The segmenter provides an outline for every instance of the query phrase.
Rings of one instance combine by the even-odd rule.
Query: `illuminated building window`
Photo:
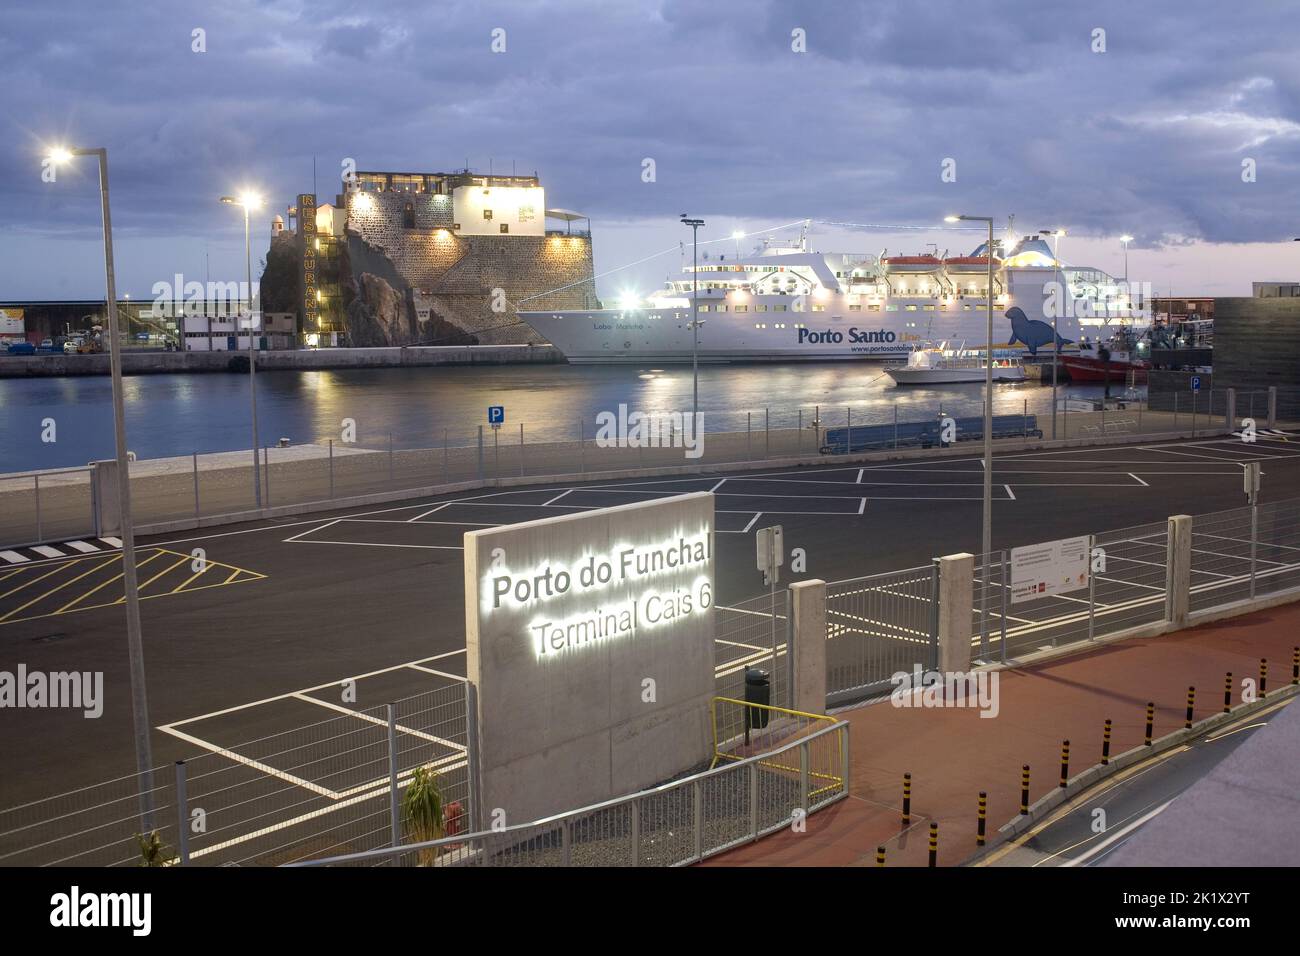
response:
[[[861,311],[862,309],[861,305],[850,304],[849,307],[849,311]]]
[[[811,311],[820,312],[824,312],[826,307],[823,305],[814,305]]]
[[[898,306],[893,304],[886,305],[886,311],[890,312],[894,312],[898,311]]]
[[[748,312],[748,305],[736,305],[733,310],[735,312]]]
[[[868,306],[868,311],[876,312],[880,312],[880,304],[872,304]]]
[[[500,233],[505,234],[509,233],[509,225],[505,223],[501,223],[499,229],[500,227]]]
[[[787,306],[783,304],[778,304],[773,307],[773,311],[779,312],[783,312],[787,311]]]
[[[755,305],[754,310],[757,312],[764,312],[768,310],[768,306],[764,304]]]
[[[699,312],[703,313],[710,311],[710,306],[706,304],[699,306]]]
[[[493,211],[490,209],[483,209],[483,218],[485,221],[489,221],[493,219]]]

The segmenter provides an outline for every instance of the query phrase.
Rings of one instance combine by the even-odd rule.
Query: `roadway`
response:
[[[504,491],[487,490],[144,539],[139,542],[141,605],[155,764],[190,756],[200,740],[219,739],[225,746],[308,723],[342,707],[363,708],[464,681],[462,534],[468,530],[691,491],[712,490],[717,497],[718,604],[728,607],[765,592],[754,566],[754,530],[782,523],[787,547],[807,550],[807,568],[795,577],[833,580],[925,564],[934,556],[979,548],[982,464],[977,456],[843,466],[829,460],[824,466],[677,478],[540,485]],[[0,758],[7,770],[0,785],[0,807],[119,776],[134,768],[119,559],[54,544],[55,557],[23,549],[0,565],[0,669],[103,671],[107,700],[102,718],[85,720],[79,712],[16,710],[5,713]],[[994,466],[994,546],[999,548],[1244,506],[1241,465],[1255,459],[1264,461],[1264,501],[1300,497],[1300,445],[1276,436],[1248,445],[1234,438],[998,454]],[[365,674],[354,700],[333,691],[341,680]]]

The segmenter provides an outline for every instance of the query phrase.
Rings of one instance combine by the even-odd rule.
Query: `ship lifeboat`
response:
[[[987,273],[989,262],[987,257],[981,256],[959,256],[944,259],[943,264],[946,271],[950,273],[961,274]],[[993,265],[995,270],[1000,268],[1001,260],[994,256]]]
[[[900,256],[888,257],[882,260],[891,273],[915,273],[920,274],[937,272],[943,266],[943,260],[936,256],[928,255],[917,255],[913,256]]]

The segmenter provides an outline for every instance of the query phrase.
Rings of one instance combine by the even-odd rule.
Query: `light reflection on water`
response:
[[[682,412],[692,409],[692,377],[689,365],[665,368],[541,366],[409,368],[258,373],[257,380],[260,435],[263,445],[287,436],[294,444],[338,438],[344,418],[355,419],[359,444],[385,447],[391,432],[395,448],[440,446],[445,430],[452,445],[472,442],[490,404],[507,407],[502,440],[517,441],[521,421],[527,441],[574,440],[583,418],[583,433],[591,438],[596,414],[626,403],[631,411]],[[771,427],[793,427],[801,410],[805,426],[819,406],[822,424],[890,422],[897,402],[899,421],[936,417],[941,407],[955,416],[981,414],[982,384],[898,388],[877,363],[701,366],[699,376],[699,404],[705,431],[762,429],[767,409]],[[78,465],[114,454],[110,381],[107,376],[0,380],[0,473]],[[234,373],[129,376],[124,380],[129,446],[141,459],[247,449],[251,442],[248,376]],[[1050,389],[1034,383],[994,386],[994,413],[1050,414]],[[1095,397],[1103,393],[1100,385],[1062,387],[1072,396]],[[55,419],[57,442],[41,442],[42,420]]]

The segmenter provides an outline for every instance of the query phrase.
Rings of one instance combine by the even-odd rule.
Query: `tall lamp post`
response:
[[[257,194],[245,192],[238,197],[222,196],[220,202],[242,207],[244,216],[246,251],[246,284],[248,299],[249,360],[250,368],[250,389],[254,496],[256,507],[260,510],[262,506],[261,480],[259,462],[259,437],[255,378],[256,352],[254,340],[254,315],[251,271],[250,211],[261,207],[262,199]]]
[[[1052,440],[1057,440],[1057,399],[1059,346],[1058,315],[1061,309],[1067,301],[1066,291],[1062,285],[1059,256],[1059,239],[1067,234],[1063,228],[1055,230],[1040,230],[1040,235],[1050,235],[1053,239],[1053,252],[1055,279],[1059,298],[1059,304],[1052,317],[1052,325],[1054,334],[1052,360]]]
[[[987,223],[988,233],[986,249],[987,275],[986,368],[983,431],[983,465],[982,537],[981,544],[984,563],[991,560],[991,494],[993,470],[992,451],[992,357],[993,319],[993,217],[960,215],[946,217],[947,222],[970,221]],[[988,587],[981,587],[981,635],[987,635],[987,617],[985,613]],[[985,645],[985,639],[981,640],[981,646]]]
[[[693,232],[693,268],[692,319],[691,326],[693,334],[692,353],[693,385],[692,427],[698,429],[698,332],[700,323],[698,308],[698,228],[704,225],[703,219],[688,218],[686,214],[681,214],[680,223],[690,226]]]
[[[106,148],[61,148],[51,152],[52,162],[66,164],[78,156],[94,156],[98,159],[103,226],[110,360],[118,497],[121,527],[122,554],[134,736],[139,793],[141,833],[150,833],[154,828],[153,768],[140,617],[138,585],[129,475],[129,458],[126,442],[120,341],[116,294]]]
[[[1120,237],[1124,252],[1124,280],[1127,293],[1127,286],[1129,277],[1128,266],[1128,247],[1135,237],[1125,234]]]

